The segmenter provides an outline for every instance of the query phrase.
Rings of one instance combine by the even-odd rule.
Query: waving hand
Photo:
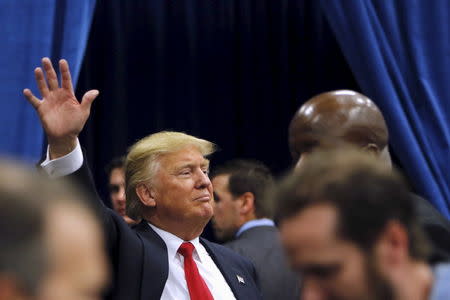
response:
[[[52,159],[57,158],[66,154],[73,150],[76,145],[76,139],[83,128],[89,116],[92,103],[99,93],[97,90],[91,90],[85,93],[80,103],[76,98],[73,89],[71,76],[68,64],[66,60],[60,60],[59,65],[61,76],[61,85],[59,85],[58,78],[49,58],[42,58],[42,64],[43,68],[36,68],[34,72],[38,88],[42,98],[40,101],[29,89],[24,89],[23,93],[27,99],[37,111],[48,140],[50,148],[50,155]]]

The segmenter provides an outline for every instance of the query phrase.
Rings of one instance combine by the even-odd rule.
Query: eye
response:
[[[203,169],[202,171],[205,175],[209,175],[209,171],[210,173],[209,169]]]
[[[322,266],[316,266],[309,268],[308,269],[304,271],[304,273],[324,280],[332,277],[338,273],[340,269],[340,266],[336,264],[332,264],[334,265]]]
[[[220,198],[214,191],[213,194],[214,202],[218,203],[219,201],[220,203]]]
[[[177,174],[182,176],[186,176],[191,174],[191,169],[189,168],[183,168],[185,169],[181,169]]]
[[[120,186],[115,184],[111,184],[113,185],[109,185],[109,189],[110,193],[117,193],[119,192]]]

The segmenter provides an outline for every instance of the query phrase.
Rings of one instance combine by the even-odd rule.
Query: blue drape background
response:
[[[37,1],[25,0],[0,0],[0,34],[2,41],[0,49],[0,99],[1,103],[0,118],[0,154],[35,163],[40,157],[43,145],[43,133],[36,113],[22,95],[22,91],[26,86],[38,95],[33,73],[34,68],[38,66],[42,57],[46,56],[55,61],[61,58],[66,58],[71,66],[74,82],[77,80],[83,57],[95,4],[95,0],[41,0]]]
[[[43,136],[36,114],[20,93],[27,86],[37,93],[32,72],[44,55],[55,61],[63,57],[69,60],[75,82],[79,77],[77,96],[92,87],[101,90],[100,98],[95,101],[92,116],[81,138],[93,166],[96,181],[105,183],[103,167],[113,156],[123,154],[129,145],[143,136],[161,129],[181,130],[215,141],[222,149],[213,160],[219,163],[234,157],[255,158],[267,163],[272,170],[279,173],[287,169],[290,163],[287,145],[287,126],[296,109],[312,95],[329,90],[346,88],[359,90],[373,99],[385,114],[390,129],[392,150],[415,190],[434,204],[445,216],[450,217],[450,130],[449,125],[450,87],[447,83],[450,74],[450,2],[445,0],[350,1],[330,0],[228,0],[203,1],[193,0],[104,0],[97,3],[93,0],[0,0],[0,32],[3,42],[0,51],[0,154],[35,162],[42,152]]]
[[[386,1],[363,0],[355,1],[321,0],[322,7],[345,57],[362,91],[376,102],[383,112],[389,125],[391,145],[401,162],[416,190],[434,204],[446,217],[450,217],[450,72],[450,2],[445,0],[425,1],[420,0]]]

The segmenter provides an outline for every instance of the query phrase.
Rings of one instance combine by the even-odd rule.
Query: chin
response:
[[[200,214],[203,218],[207,218],[209,222],[213,215],[213,210],[212,206],[208,203],[207,204],[201,207],[200,210]]]

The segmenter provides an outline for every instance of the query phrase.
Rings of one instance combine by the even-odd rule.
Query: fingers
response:
[[[46,82],[44,76],[42,69],[38,67],[34,71],[36,82],[39,90],[42,97],[45,98],[49,92],[49,90]]]
[[[43,70],[44,68],[46,79],[47,77],[48,86],[50,90],[54,90],[58,89],[58,81],[56,73],[49,58],[46,57],[42,59]]]
[[[25,89],[24,88],[23,93],[26,98],[35,109],[37,109],[40,104],[40,100],[32,94],[32,93],[29,89]]]
[[[89,111],[92,104],[92,103],[95,99],[98,96],[99,92],[98,90],[91,90],[87,92],[86,92],[83,97],[81,102],[81,106],[85,109]]]
[[[65,59],[61,59],[59,62],[59,66],[62,80],[61,83],[61,87],[68,90],[73,93],[73,88],[71,76],[69,67],[68,63]]]

